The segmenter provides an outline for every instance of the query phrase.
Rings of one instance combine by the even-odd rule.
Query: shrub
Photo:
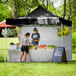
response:
[[[76,48],[76,32],[73,32],[72,35],[72,49]]]
[[[10,44],[11,45],[15,45],[12,41]]]
[[[7,37],[12,37],[17,36],[17,30],[15,29],[8,28],[7,30],[3,29],[2,30],[2,34],[5,38],[5,33]]]

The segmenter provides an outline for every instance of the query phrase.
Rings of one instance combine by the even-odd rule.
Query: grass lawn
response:
[[[34,62],[28,63],[6,63],[0,62],[0,76],[76,76],[76,53],[75,49],[72,53],[72,62],[68,62],[67,64],[65,63],[57,64],[59,63],[38,63]],[[4,53],[5,43],[5,39],[4,38],[0,38],[0,61],[3,61],[4,59]],[[18,42],[18,39],[17,38],[7,38],[7,50],[8,50],[10,42],[16,42],[14,43]]]

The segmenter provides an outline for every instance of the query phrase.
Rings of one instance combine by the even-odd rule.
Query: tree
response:
[[[71,0],[69,0],[69,13],[68,20],[70,20],[71,16]]]
[[[72,0],[71,2],[71,6],[72,12],[71,10],[71,15],[70,19],[72,20],[73,32],[76,32],[76,0]]]
[[[66,0],[64,0],[64,9],[63,18],[65,18],[66,12]]]
[[[31,7],[35,7],[35,5],[36,3],[38,4],[37,2],[39,1],[37,0],[37,2],[35,2],[36,0],[2,0],[1,3],[5,4],[10,12],[11,13],[11,15],[13,18],[19,17],[27,14],[31,12]],[[19,44],[21,42],[21,28],[20,27],[16,27],[17,30],[17,35],[18,35]],[[35,2],[35,4],[32,3]]]
[[[0,7],[1,13],[0,11],[1,19],[0,18],[1,21],[7,18],[14,17],[12,18],[23,16],[29,13],[34,10],[37,6],[41,5],[42,6],[54,14],[55,14],[66,19],[71,20],[73,25],[73,29],[75,29],[76,27],[76,20],[75,22],[76,18],[76,5],[75,7],[76,1],[74,0],[60,0],[63,1],[61,5],[56,8],[54,5],[57,1],[58,3],[58,0],[7,0],[3,2],[0,1],[1,6]],[[19,38],[19,42],[20,42],[20,38],[19,37],[21,37],[19,33],[21,28],[16,27],[18,31],[19,36],[17,37]]]

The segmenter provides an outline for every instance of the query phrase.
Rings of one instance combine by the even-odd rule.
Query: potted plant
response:
[[[13,41],[12,43],[11,41],[10,45],[14,45]]]
[[[13,49],[15,50],[18,49],[18,45],[15,45],[12,41],[10,44],[10,49],[14,50]]]

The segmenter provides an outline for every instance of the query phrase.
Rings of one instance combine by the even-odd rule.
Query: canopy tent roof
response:
[[[35,24],[44,25],[59,25],[61,23],[68,26],[72,26],[71,25],[72,22],[68,20],[66,20],[53,14],[42,7],[40,6],[37,8],[32,12],[22,17],[14,18],[10,18],[6,19],[6,24],[9,24],[18,26],[22,25],[20,26],[25,25]]]
[[[6,20],[2,21],[0,24],[0,28],[5,28],[6,26]],[[13,25],[7,25],[7,27],[16,27]]]

